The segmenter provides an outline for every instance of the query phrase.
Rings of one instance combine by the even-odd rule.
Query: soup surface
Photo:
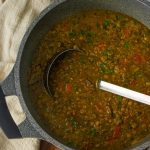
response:
[[[97,81],[102,80],[144,93],[150,95],[150,32],[148,28],[134,19],[119,13],[96,10],[94,11],[83,12],[67,18],[55,26],[47,34],[41,42],[33,61],[29,79],[29,86],[31,93],[31,102],[40,120],[43,121],[48,131],[54,135],[58,139],[66,145],[79,150],[121,150],[129,147],[139,142],[150,133],[150,107],[146,105],[100,90],[96,86]],[[70,48],[80,49],[83,52],[74,52],[66,54],[57,64],[53,69],[50,79],[51,87],[53,91],[53,97],[49,96],[43,86],[42,82],[44,71],[49,60],[55,53]]]

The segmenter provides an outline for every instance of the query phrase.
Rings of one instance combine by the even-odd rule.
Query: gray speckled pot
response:
[[[13,70],[5,81],[1,84],[0,93],[0,125],[6,135],[10,138],[18,138],[33,137],[45,140],[55,145],[63,150],[71,150],[71,148],[67,147],[53,137],[47,133],[43,126],[38,121],[30,103],[30,99],[29,94],[27,83],[27,75],[28,71],[31,66],[31,63],[33,55],[39,42],[47,31],[55,24],[66,17],[78,12],[82,10],[101,9],[107,9],[112,10],[126,14],[133,17],[138,20],[144,24],[150,29],[150,2],[147,0],[58,0],[48,7],[39,15],[29,28],[26,33],[21,43],[16,63]],[[17,127],[10,115],[4,97],[8,95],[16,95],[18,96],[23,109],[26,115],[26,120]],[[142,150],[149,146],[150,146],[150,137],[146,137],[146,139],[141,143],[130,149],[133,150]]]

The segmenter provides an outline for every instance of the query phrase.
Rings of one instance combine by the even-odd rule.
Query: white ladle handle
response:
[[[150,105],[150,96],[144,94],[131,90],[129,90],[129,89],[118,86],[104,81],[100,81],[99,86],[99,88],[105,91],[106,91],[122,96],[136,101],[146,104]]]

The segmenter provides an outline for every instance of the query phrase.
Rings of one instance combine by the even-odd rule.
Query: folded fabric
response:
[[[50,4],[54,1],[51,0],[0,0],[0,53],[0,80],[1,82],[7,77],[11,70],[15,62],[17,55],[20,43],[25,33],[25,32],[34,19],[38,16],[40,12]],[[10,140],[6,137],[1,129],[0,130],[0,150],[35,150],[39,149],[39,140],[35,139],[18,139]],[[14,119],[17,124],[21,123],[24,120],[25,116],[22,110],[17,97],[15,96],[10,96],[8,97],[7,98],[7,103],[9,107],[9,109]]]

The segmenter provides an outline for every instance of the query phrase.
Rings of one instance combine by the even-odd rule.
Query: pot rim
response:
[[[23,95],[21,91],[20,78],[20,65],[22,54],[24,50],[24,48],[29,37],[32,31],[38,23],[39,21],[43,19],[45,15],[51,11],[53,9],[62,3],[63,3],[69,0],[53,0],[55,1],[51,4],[40,13],[40,15],[35,18],[27,30],[22,40],[20,45],[19,50],[16,61],[14,68],[15,80],[16,95],[18,96],[20,102],[27,119],[28,119],[31,124],[35,129],[41,135],[41,139],[43,139],[55,145],[59,148],[63,150],[72,150],[71,148],[66,146],[51,136],[39,125],[30,112],[23,97]],[[141,143],[140,143],[135,146],[134,147],[132,150],[136,150],[136,148],[139,148],[139,150],[142,150],[142,148],[147,148],[140,145]],[[142,142],[142,145],[143,144],[150,145],[150,140],[146,140],[148,141]],[[139,0],[134,0],[136,1],[140,3],[142,4],[140,5],[146,5]]]

